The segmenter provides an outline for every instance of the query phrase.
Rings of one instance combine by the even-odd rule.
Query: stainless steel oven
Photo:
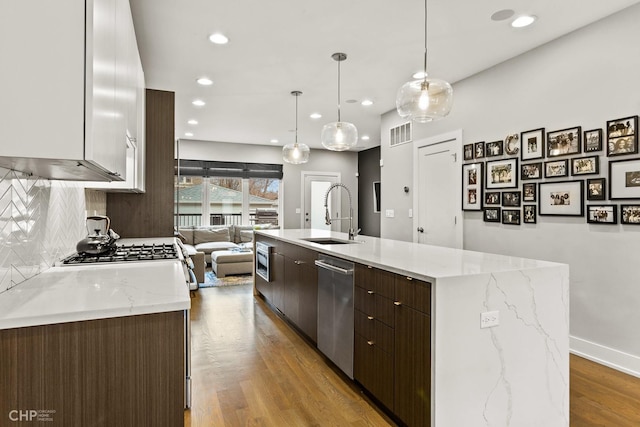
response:
[[[256,242],[255,264],[256,266],[256,274],[263,278],[265,281],[270,282],[270,256],[274,249],[274,246],[263,242]]]

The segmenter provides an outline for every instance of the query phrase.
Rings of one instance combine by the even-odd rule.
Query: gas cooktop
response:
[[[71,265],[99,263],[136,262],[145,261],[177,259],[178,255],[177,249],[174,244],[132,244],[130,245],[118,245],[113,249],[107,252],[97,255],[91,254],[79,254],[77,253],[66,258],[61,261],[61,265]]]

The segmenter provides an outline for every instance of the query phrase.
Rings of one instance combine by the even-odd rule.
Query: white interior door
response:
[[[331,185],[340,182],[340,174],[336,172],[306,172],[302,171],[303,189],[302,202],[303,207],[301,228],[308,228],[339,231],[339,224],[334,223],[329,226],[325,224],[325,213],[324,200],[326,192]],[[337,191],[332,191],[328,203],[329,208],[331,213],[339,208],[340,200]]]
[[[457,131],[452,133],[414,142],[414,189],[414,209],[418,209],[414,214],[414,242],[462,249],[462,235],[461,182],[460,162],[459,164],[462,131]]]

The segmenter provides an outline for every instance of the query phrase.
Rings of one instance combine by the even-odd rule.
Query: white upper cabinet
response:
[[[9,0],[0,2],[0,53],[4,65],[0,69],[0,83],[3,95],[0,99],[0,113],[4,121],[0,129],[0,167],[22,171],[46,178],[91,181],[121,181],[126,179],[128,149],[143,144],[139,119],[143,107],[144,81],[128,0],[51,1],[47,0]]]

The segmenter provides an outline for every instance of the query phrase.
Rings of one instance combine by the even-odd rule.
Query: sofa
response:
[[[187,227],[179,227],[178,236],[190,254],[204,254],[202,258],[205,264],[211,264],[213,270],[217,277],[224,277],[228,274],[245,274],[253,272],[253,259],[252,246],[254,229],[266,229],[279,227],[267,224],[253,226],[249,225],[209,226]],[[198,277],[197,271],[196,276],[200,283],[204,282],[204,266],[203,266],[202,278]],[[197,259],[202,255],[196,255]]]

